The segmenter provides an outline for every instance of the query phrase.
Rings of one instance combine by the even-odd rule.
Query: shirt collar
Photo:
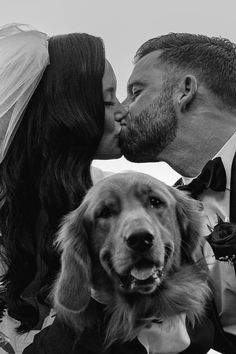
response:
[[[230,190],[231,170],[232,163],[233,159],[236,149],[236,131],[232,136],[220,150],[214,157],[221,157],[226,173],[227,180],[226,184],[226,188]]]
[[[213,158],[213,159],[217,157],[221,157],[226,173],[226,179],[227,177],[226,184],[226,189],[230,190],[231,174],[231,167],[233,159],[236,149],[236,131],[226,143]],[[194,178],[182,177],[183,182],[185,185],[190,183]]]

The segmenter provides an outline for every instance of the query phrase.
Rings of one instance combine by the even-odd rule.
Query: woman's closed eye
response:
[[[104,101],[104,105],[107,106],[114,106],[115,104],[115,102],[113,101]]]

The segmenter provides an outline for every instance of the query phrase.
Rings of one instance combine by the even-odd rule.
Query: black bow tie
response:
[[[225,191],[226,187],[226,173],[222,161],[220,157],[216,157],[215,159],[208,161],[208,162],[203,169],[200,175],[194,179],[187,185],[183,185],[182,179],[177,181],[175,185],[178,189],[183,190],[190,191],[193,198],[195,198],[202,193],[204,189],[210,188],[214,191]]]

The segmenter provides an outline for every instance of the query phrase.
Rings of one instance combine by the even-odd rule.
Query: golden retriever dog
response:
[[[202,220],[199,202],[192,199],[183,192],[168,186],[148,175],[136,172],[115,174],[103,179],[90,189],[80,207],[73,211],[66,217],[60,230],[57,242],[62,252],[62,266],[53,292],[55,307],[59,317],[80,333],[86,328],[99,325],[99,317],[94,309],[94,302],[91,297],[106,304],[105,310],[106,326],[105,342],[107,347],[116,341],[124,342],[132,340],[142,328],[149,325],[152,321],[161,322],[171,316],[183,313],[192,324],[204,314],[204,306],[209,296],[208,273],[201,252],[200,231]]]

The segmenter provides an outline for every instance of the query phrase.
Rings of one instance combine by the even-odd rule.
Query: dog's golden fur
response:
[[[177,189],[170,187],[148,175],[137,173],[124,173],[110,176],[102,180],[90,189],[80,207],[66,216],[58,236],[58,244],[62,251],[62,268],[54,287],[54,302],[58,315],[80,333],[87,327],[91,327],[99,320],[93,310],[93,305],[90,300],[91,296],[102,299],[107,305],[106,310],[108,320],[106,328],[106,341],[108,345],[116,341],[128,341],[134,338],[140,329],[154,319],[161,321],[168,317],[184,312],[193,325],[195,319],[199,320],[204,312],[204,305],[210,293],[207,282],[208,274],[201,252],[200,231],[202,220],[199,203]]]

